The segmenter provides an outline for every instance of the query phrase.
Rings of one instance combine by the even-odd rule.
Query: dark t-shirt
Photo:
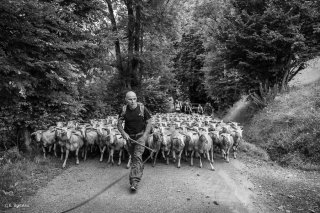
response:
[[[151,115],[149,111],[145,106],[144,109],[144,116],[140,115],[140,106],[138,105],[135,109],[131,110],[128,106],[126,109],[126,112],[123,117],[121,117],[122,109],[121,110],[119,114],[119,118],[120,120],[124,120],[124,131],[129,134],[137,134],[145,130],[146,126],[146,120],[149,120],[151,117]]]

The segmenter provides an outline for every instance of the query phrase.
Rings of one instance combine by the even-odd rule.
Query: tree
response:
[[[131,0],[123,1],[116,1],[106,0],[108,11],[107,17],[108,17],[111,24],[114,37],[115,57],[116,57],[115,66],[119,71],[122,81],[123,88],[128,89],[141,89],[141,84],[144,76],[148,75],[148,71],[153,71],[145,69],[148,67],[156,68],[156,66],[152,66],[153,60],[158,58],[152,57],[153,53],[157,56],[160,52],[153,48],[156,45],[150,45],[151,41],[155,42],[163,40],[166,41],[166,37],[170,36],[171,29],[169,28],[173,26],[173,17],[171,14],[175,12],[171,8],[174,1],[157,1],[153,0],[149,1],[143,1],[139,0],[135,1]]]
[[[238,79],[233,85],[237,84],[240,90],[246,92],[250,92],[262,100],[267,95],[271,88],[279,88],[280,91],[286,89],[289,81],[305,67],[305,63],[319,53],[319,3],[315,1],[296,0],[292,1],[256,0],[233,0],[229,5],[225,4],[221,13],[215,14],[209,23],[206,34],[213,37],[206,46],[213,57],[206,60],[206,68],[208,76],[218,76],[217,72],[231,73],[237,73]],[[221,83],[221,78],[214,79],[217,84]],[[216,69],[217,64],[220,68]],[[207,85],[207,88],[213,88]]]
[[[204,48],[200,36],[191,32],[183,35],[181,41],[176,45],[177,53],[174,59],[174,65],[173,65],[176,78],[181,86],[181,90],[184,92],[191,102],[198,103],[206,103],[206,94],[204,88],[204,75],[202,71],[201,71],[203,64],[204,59],[203,58]]]
[[[32,0],[28,1],[6,0],[0,4],[0,41],[0,74],[1,130],[10,134],[16,129],[17,135],[23,132],[25,142],[30,143],[30,129],[47,126],[58,120],[77,117],[82,108],[82,104],[77,104],[78,98],[77,81],[85,73],[90,65],[90,61],[95,55],[97,48],[90,28],[94,21],[93,11],[99,7],[99,3],[92,1],[44,1]]]

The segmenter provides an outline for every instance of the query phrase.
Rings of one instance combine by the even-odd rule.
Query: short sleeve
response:
[[[145,120],[149,120],[151,118],[151,114],[149,110],[145,107],[144,108],[144,116]]]

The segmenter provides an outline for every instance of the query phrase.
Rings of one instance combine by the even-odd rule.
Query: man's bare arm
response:
[[[152,125],[152,118],[151,118],[147,120],[146,121],[146,127],[143,137],[147,138],[149,135],[151,131]]]
[[[123,127],[122,123],[123,125],[124,120],[120,118],[118,120],[117,127],[122,136],[125,140],[128,140],[129,139],[129,135],[124,131]]]

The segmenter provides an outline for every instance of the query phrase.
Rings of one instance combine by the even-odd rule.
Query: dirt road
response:
[[[242,164],[239,160],[234,160],[229,164],[220,159],[215,160],[216,171],[209,170],[210,166],[206,161],[203,168],[198,168],[198,160],[195,161],[196,165],[191,167],[185,161],[179,170],[174,164],[166,165],[161,161],[154,168],[147,162],[144,172],[143,179],[139,186],[139,190],[135,193],[129,192],[128,177],[129,170],[125,169],[125,165],[117,166],[107,166],[105,162],[100,164],[96,159],[90,159],[85,162],[81,162],[78,166],[74,165],[74,160],[69,161],[69,167],[61,174],[48,183],[47,187],[40,189],[36,195],[23,202],[29,208],[12,208],[9,212],[24,212],[37,213],[62,212],[74,207],[99,193],[108,185],[116,180],[120,180],[95,198],[70,212],[116,212],[118,213],[125,212],[212,212],[231,213],[264,212],[263,207],[254,202],[253,185],[241,171]]]

